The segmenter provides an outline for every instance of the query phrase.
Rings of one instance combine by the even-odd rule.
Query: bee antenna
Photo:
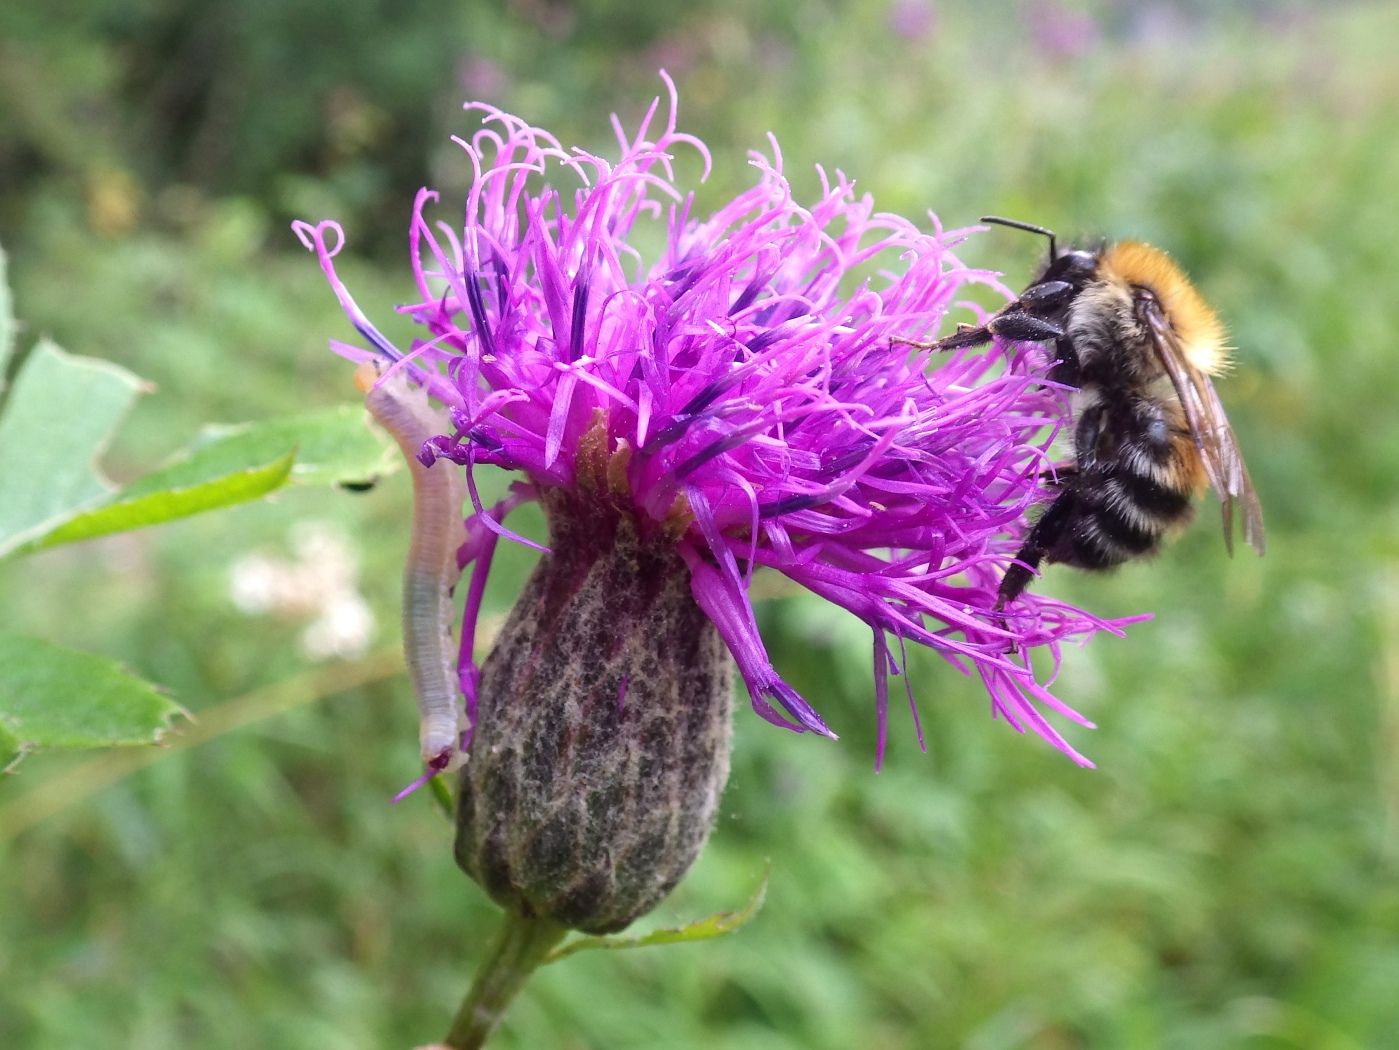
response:
[[[1016,220],[993,216],[983,216],[980,221],[1004,226],[1042,235],[1048,238],[1049,244],[1049,260],[1051,264],[1057,259],[1056,236],[1054,232],[1043,227]]]

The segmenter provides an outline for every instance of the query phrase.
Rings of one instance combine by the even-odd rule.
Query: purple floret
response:
[[[614,119],[622,154],[616,162],[561,146],[550,134],[483,104],[483,129],[461,144],[476,173],[461,227],[428,221],[424,211],[437,195],[419,193],[409,240],[422,301],[400,308],[431,334],[405,354],[391,345],[354,304],[331,263],[344,237],[335,223],[295,224],[368,347],[332,344],[353,361],[388,355],[451,409],[454,429],[424,446],[423,461],[442,457],[464,465],[474,507],[459,561],[472,569],[462,633],[461,683],[474,722],[476,670],[470,647],[491,558],[509,512],[550,486],[578,488],[584,435],[604,425],[614,468],[623,471],[639,520],[674,530],[696,600],[730,647],[759,714],[790,729],[833,735],[818,713],[774,671],[758,631],[748,590],[755,568],[768,567],[854,614],[872,628],[881,757],[887,720],[889,674],[902,674],[906,642],[927,645],[965,673],[980,673],[996,712],[1022,732],[1029,727],[1082,765],[1091,765],[1045,720],[1042,707],[1091,726],[1035,679],[1027,653],[1043,645],[1057,662],[1060,643],[1121,627],[1030,591],[1001,618],[993,612],[1001,577],[1023,538],[1025,511],[1038,500],[1049,446],[1068,416],[1064,393],[1046,385],[1040,347],[999,343],[989,350],[937,354],[891,341],[932,334],[964,284],[999,285],[990,273],[965,268],[949,250],[969,231],[925,233],[899,216],[881,213],[839,172],[809,209],[794,202],[774,140],[771,157],[753,152],[757,184],[702,221],[692,217],[693,197],[674,186],[673,151],[692,148],[710,166],[704,144],[675,130],[676,95],[668,79],[671,108],[660,135],[648,140],[659,99],[631,139]],[[520,473],[507,499],[487,509],[477,493],[472,470],[482,462]],[[580,184],[575,191],[556,190],[546,178]],[[662,254],[649,263],[641,246],[655,243]]]

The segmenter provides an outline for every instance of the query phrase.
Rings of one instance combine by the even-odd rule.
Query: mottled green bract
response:
[[[709,837],[728,775],[734,669],[728,650],[690,593],[689,574],[670,534],[642,535],[634,514],[616,509],[592,484],[592,497],[551,488],[545,492],[551,552],[542,556],[481,670],[479,720],[460,776],[455,853],[458,862],[502,907],[595,934],[618,932],[655,907],[689,870]]]
[[[1,4],[0,224],[26,348],[45,333],[70,351],[107,358],[154,382],[107,458],[120,480],[151,470],[207,421],[267,418],[355,400],[347,366],[324,341],[355,338],[287,222],[333,216],[374,253],[337,259],[362,302],[394,303],[409,296],[404,224],[422,184],[459,203],[466,182],[445,133],[470,133],[456,106],[478,96],[605,153],[611,108],[634,128],[663,63],[678,80],[682,123],[716,152],[696,215],[752,180],[741,150],[774,130],[799,193],[815,194],[814,162],[846,171],[880,208],[913,217],[932,207],[950,228],[995,213],[1054,227],[1063,239],[1138,238],[1168,249],[1229,324],[1237,366],[1216,384],[1265,505],[1269,554],[1226,558],[1213,508],[1160,558],[1100,579],[1053,567],[1037,588],[1108,616],[1152,611],[1154,621],[1066,654],[1058,690],[1101,727],[1071,737],[1099,766],[1090,772],[989,720],[979,686],[909,654],[929,755],[919,753],[897,678],[884,771],[875,776],[869,634],[815,602],[786,596],[760,605],[761,628],[779,668],[829,716],[839,742],[792,736],[758,721],[738,697],[731,778],[706,855],[636,934],[734,907],[773,859],[765,908],[735,935],[689,946],[582,954],[539,971],[491,1045],[500,1050],[1275,1050],[1390,1047],[1399,1029],[1399,337],[1399,110],[1393,58],[1399,15],[1389,3],[939,3],[927,36],[896,34],[886,0],[659,0],[651,4],[343,1],[322,3]],[[435,1041],[486,945],[499,910],[464,880],[451,857],[452,828],[422,792],[395,807],[386,801],[419,774],[414,705],[402,681],[357,688],[168,759],[0,844],[0,1046],[40,1050],[137,1046],[223,1050],[403,1050]],[[242,616],[228,601],[226,566],[308,518],[335,520],[360,544],[362,584],[382,625],[395,624],[409,485],[401,473],[364,495],[289,486],[271,500],[0,564],[0,628],[115,659],[198,711],[303,670],[288,623]],[[1042,240],[999,229],[969,239],[959,254],[1021,289],[1044,256]],[[114,163],[141,178],[140,224],[125,236],[93,232],[87,193]],[[80,755],[36,753],[0,783],[0,809],[73,774]],[[500,622],[534,555],[502,542],[484,609]],[[542,540],[542,522],[513,516],[507,524]],[[481,472],[482,500],[500,498],[499,480]],[[434,214],[459,227],[458,203]]]

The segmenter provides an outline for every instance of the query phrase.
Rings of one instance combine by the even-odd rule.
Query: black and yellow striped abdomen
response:
[[[1192,501],[1201,480],[1200,458],[1176,403],[1126,390],[1103,389],[1095,384],[1083,387],[1075,432],[1075,470],[1063,481],[1065,507],[1061,507],[1057,533],[1046,552],[1048,560],[1086,569],[1103,569],[1154,552],[1166,536],[1187,524],[1192,514]]]

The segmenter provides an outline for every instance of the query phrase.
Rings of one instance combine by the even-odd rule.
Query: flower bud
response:
[[[732,660],[716,629],[692,598],[689,573],[664,525],[644,522],[612,501],[555,488],[542,493],[550,527],[551,553],[542,556],[480,674],[477,722],[460,782],[456,851],[457,863],[503,907],[590,933],[614,932],[650,910],[676,885],[699,854],[713,825],[729,766]]]

